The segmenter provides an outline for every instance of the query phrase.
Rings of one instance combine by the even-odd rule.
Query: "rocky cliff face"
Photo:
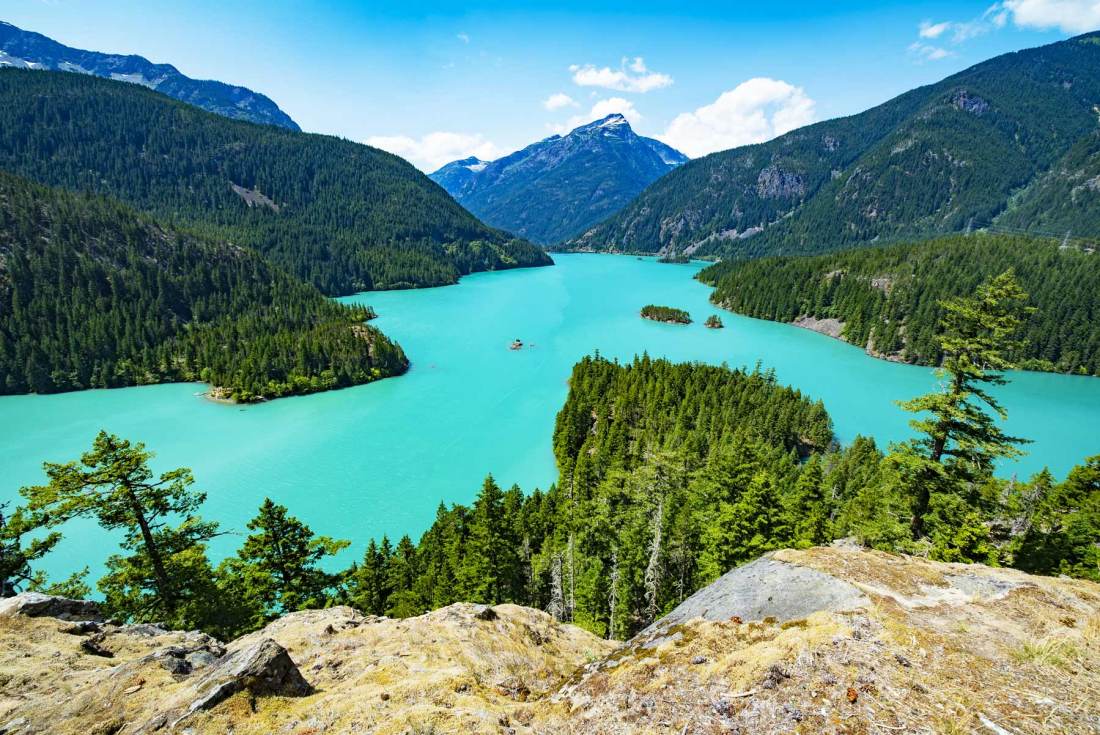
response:
[[[346,607],[292,614],[225,646],[202,634],[173,632],[147,625],[120,626],[96,620],[94,609],[48,598],[15,598],[0,603],[0,733],[423,733],[946,733],[1096,733],[1100,726],[1100,585],[969,565],[951,565],[841,547],[777,552],[727,574],[626,644],[604,641],[534,610],[512,606],[456,605],[405,621],[361,616]]]

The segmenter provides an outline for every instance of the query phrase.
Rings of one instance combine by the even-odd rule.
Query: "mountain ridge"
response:
[[[1002,221],[1028,225],[1012,213],[1028,206],[1028,186],[1058,168],[1073,148],[1096,130],[1095,104],[1100,95],[1100,35],[1091,33],[1044,46],[1002,55],[982,62],[938,82],[913,89],[862,113],[805,126],[766,142],[719,152],[694,160],[654,182],[619,213],[563,244],[564,249],[624,251],[723,258],[786,254],[810,254],[860,245],[963,231]],[[1087,228],[1078,235],[1100,234],[1095,191],[1079,188],[1076,208],[1064,210],[1050,226]],[[1033,196],[1048,196],[1064,179],[1034,188]],[[1084,150],[1085,172],[1100,164]]]
[[[60,43],[42,34],[24,30],[0,20],[0,68],[5,66],[83,73],[142,85],[179,100],[227,117],[257,123],[274,125],[300,132],[300,127],[267,96],[244,87],[213,80],[197,80],[183,74],[171,64],[157,64],[139,55],[115,54],[77,49]]]
[[[566,135],[552,135],[493,161],[467,158],[446,165],[430,175],[460,203],[484,221],[546,245],[553,244],[586,228],[617,211],[645,186],[688,160],[683,154],[659,141],[637,135],[623,115],[616,113],[575,128]]]

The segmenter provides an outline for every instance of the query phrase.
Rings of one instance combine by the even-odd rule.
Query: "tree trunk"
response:
[[[149,555],[156,580],[157,592],[168,609],[174,611],[175,603],[175,596],[159,550],[140,502],[132,487],[125,485],[126,491],[131,509],[139,526],[146,550]]]

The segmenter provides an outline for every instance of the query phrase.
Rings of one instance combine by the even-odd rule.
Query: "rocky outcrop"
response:
[[[852,584],[814,569],[766,557],[730,571],[708,586],[695,593],[646,631],[650,633],[664,631],[693,619],[724,621],[734,618],[749,620],[775,619],[781,623],[806,617],[820,611],[835,612],[866,607],[869,603],[867,596]]]
[[[841,340],[845,323],[835,318],[818,318],[810,316],[802,316],[792,322],[793,325],[799,327],[811,330]]]
[[[363,615],[344,607],[290,614],[226,646],[200,633],[170,632],[155,626],[96,625],[81,633],[72,622],[21,615],[0,617],[0,733],[68,735],[170,733],[255,735],[461,733],[584,735],[711,733],[1097,733],[1100,723],[1100,584],[1029,575],[1016,571],[895,556],[843,546],[775,552],[729,573],[688,598],[663,619],[625,643],[607,642],[528,607],[458,604],[415,618],[397,620]],[[77,642],[95,637],[112,658],[82,654]]]
[[[22,616],[27,617],[47,617],[70,621],[103,621],[98,605],[93,602],[81,600],[75,600],[32,592],[25,592],[10,598],[0,599],[0,617]]]
[[[774,164],[766,167],[759,173],[757,181],[757,193],[762,198],[799,198],[804,196],[806,192],[805,180],[800,174],[784,170]]]

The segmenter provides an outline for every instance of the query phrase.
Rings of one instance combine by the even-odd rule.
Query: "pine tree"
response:
[[[12,596],[42,580],[41,575],[34,574],[31,564],[53,549],[61,539],[61,533],[54,531],[39,539],[33,539],[24,546],[23,536],[34,531],[37,525],[28,518],[26,514],[18,510],[13,514],[5,515],[6,503],[0,503],[0,598]]]
[[[913,496],[912,534],[917,539],[925,534],[924,523],[932,495],[937,492],[962,493],[975,481],[991,474],[996,460],[1018,456],[1022,452],[1018,447],[1024,440],[1007,435],[997,426],[995,418],[1004,419],[1008,414],[988,389],[1006,382],[1001,372],[1014,366],[1009,357],[1018,347],[1018,335],[1022,316],[1028,312],[1027,298],[1010,270],[978,287],[975,297],[956,298],[942,304],[945,311],[942,334],[939,343],[945,357],[938,375],[944,382],[943,389],[902,403],[902,409],[921,415],[909,423],[921,436],[900,446],[891,455]]]
[[[289,514],[286,507],[265,498],[256,517],[247,524],[250,533],[234,559],[229,561],[226,571],[240,575],[247,581],[248,597],[259,600],[267,617],[272,618],[286,612],[324,607],[332,597],[340,579],[339,575],[327,572],[320,567],[326,558],[335,555],[348,546],[349,542],[316,535],[307,525]]]
[[[44,463],[49,481],[47,485],[24,487],[20,491],[27,500],[27,511],[47,527],[54,527],[76,518],[95,518],[104,529],[123,531],[122,547],[130,554],[111,556],[107,562],[108,573],[98,584],[105,597],[105,607],[117,616],[145,621],[165,621],[181,627],[196,627],[215,613],[213,572],[206,557],[205,542],[217,533],[217,524],[203,521],[196,513],[206,494],[192,489],[193,478],[189,469],[179,468],[162,474],[156,479],[147,464],[153,455],[140,443],[134,444],[102,431],[96,436],[91,450],[76,461],[64,464]],[[178,526],[170,523],[179,518]]]

